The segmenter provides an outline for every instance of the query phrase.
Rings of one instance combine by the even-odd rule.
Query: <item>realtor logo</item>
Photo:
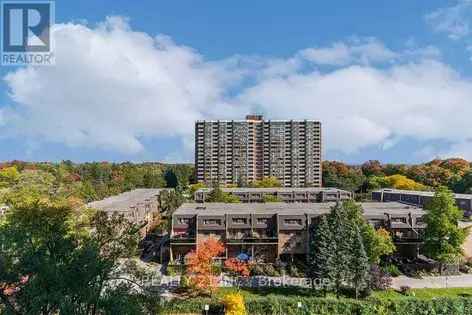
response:
[[[51,27],[54,23],[54,3],[50,1],[3,1],[2,6],[2,65],[48,65],[53,64],[53,57],[51,35]]]

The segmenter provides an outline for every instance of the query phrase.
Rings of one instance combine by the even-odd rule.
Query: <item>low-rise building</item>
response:
[[[108,213],[109,215],[118,214],[122,215],[127,219],[132,222],[143,226],[142,232],[146,233],[146,225],[151,222],[158,213],[160,208],[160,201],[159,197],[160,193],[163,189],[136,189],[131,191],[125,192],[118,195],[112,196],[99,201],[95,201],[87,204],[88,207]]]
[[[256,203],[252,204],[204,203],[190,203],[184,204],[173,213],[172,220],[172,230],[170,244],[170,261],[183,263],[185,255],[191,250],[196,248],[199,242],[207,238],[212,237],[220,240],[224,243],[226,250],[221,259],[234,257],[241,253],[245,253],[258,261],[273,262],[278,258],[285,260],[295,257],[306,257],[309,250],[309,231],[311,226],[316,224],[319,217],[324,214],[328,213],[335,203]],[[418,244],[424,227],[422,219],[424,214],[423,210],[417,207],[394,202],[390,203],[362,203],[363,214],[370,223],[378,228],[383,227],[392,233],[396,242],[404,244]]]
[[[429,203],[434,196],[434,192],[428,191],[413,191],[393,189],[380,189],[382,190],[372,191],[372,199],[376,201],[385,202],[396,202],[423,207]],[[472,215],[472,194],[454,194],[457,206],[464,211],[464,215],[468,216]]]
[[[311,187],[301,188],[279,187],[275,187],[273,188],[221,188],[222,191],[238,197],[243,203],[253,203],[264,202],[264,198],[269,196],[277,198],[280,202],[302,202],[306,203],[331,202],[347,200],[352,198],[352,194],[351,192],[335,188],[325,188]],[[213,188],[203,188],[196,191],[194,195],[194,200],[201,203],[206,201]]]

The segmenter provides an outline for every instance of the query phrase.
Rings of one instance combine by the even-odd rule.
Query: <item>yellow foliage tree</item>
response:
[[[385,178],[387,182],[388,182],[390,187],[392,187],[396,189],[409,190],[425,190],[426,188],[427,187],[422,184],[418,183],[413,180],[408,178],[403,175],[398,174],[390,176],[389,176]]]
[[[223,297],[223,303],[225,306],[225,314],[228,315],[245,315],[247,314],[244,301],[242,294],[238,293],[229,293]]]

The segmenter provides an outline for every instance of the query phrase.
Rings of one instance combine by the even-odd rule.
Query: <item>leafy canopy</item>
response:
[[[436,191],[435,195],[430,202],[425,208],[427,212],[425,219],[427,226],[425,230],[424,241],[424,251],[427,256],[443,263],[449,263],[456,262],[462,257],[462,245],[466,236],[466,231],[458,226],[458,221],[463,217],[463,212],[456,205],[455,200],[452,194],[447,188],[441,187]]]
[[[24,198],[12,204],[0,226],[0,302],[5,306],[6,314],[96,314],[100,313],[129,314],[140,314],[145,312],[145,306],[158,298],[138,283],[139,271],[130,263],[123,266],[123,261],[128,261],[135,254],[139,237],[137,227],[120,216],[109,217],[101,212],[76,213],[66,202],[53,200]]]

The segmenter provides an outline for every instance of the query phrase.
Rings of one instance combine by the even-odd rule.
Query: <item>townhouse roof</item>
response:
[[[91,208],[103,211],[128,211],[142,203],[153,198],[157,197],[163,189],[137,189],[129,191],[117,195],[106,198],[102,200],[91,202],[86,205]]]
[[[350,193],[347,191],[336,188],[326,187],[321,188],[319,187],[280,187],[262,188],[240,187],[234,187],[232,188],[221,188],[222,192],[237,193],[241,192],[254,193],[272,193],[276,192],[285,193],[300,192],[298,193],[311,192],[317,193],[324,192],[339,192]],[[214,188],[200,188],[195,192],[211,192]]]
[[[388,193],[393,193],[411,195],[416,195],[430,197],[434,196],[435,192],[431,191],[419,191],[405,190],[395,189],[386,188],[374,191],[374,192],[379,193],[385,192]],[[454,197],[454,198],[461,199],[472,199],[472,194],[465,194],[453,193]]]
[[[185,203],[174,212],[174,215],[213,215],[236,214],[270,214],[297,215],[312,214],[316,215],[328,213],[335,204],[334,202],[320,203],[290,203],[277,202],[273,203]],[[365,215],[370,216],[389,214],[394,215],[406,215],[410,213],[419,215],[423,215],[424,211],[418,207],[397,202],[366,202],[360,204]]]

